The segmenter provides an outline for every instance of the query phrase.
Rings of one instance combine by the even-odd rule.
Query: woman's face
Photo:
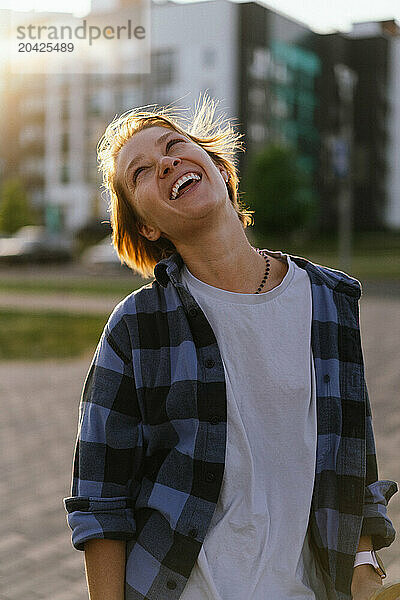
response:
[[[133,135],[120,150],[117,160],[117,173],[125,188],[125,192],[145,224],[141,229],[142,234],[153,241],[162,235],[174,243],[187,236],[196,225],[203,225],[213,212],[228,204],[233,209],[229,199],[225,180],[227,175],[225,171],[216,166],[206,151],[186,136],[164,127],[155,126],[143,130]]]

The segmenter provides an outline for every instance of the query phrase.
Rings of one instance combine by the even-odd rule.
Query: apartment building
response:
[[[316,123],[321,139],[320,165],[318,171],[318,188],[325,228],[337,221],[337,199],[340,181],[336,176],[331,143],[337,138],[340,126],[341,103],[338,82],[334,66],[340,64],[350,68],[356,78],[352,101],[352,130],[353,142],[352,173],[353,221],[357,230],[369,230],[389,228],[399,228],[400,190],[398,149],[400,142],[399,127],[400,95],[399,28],[394,21],[356,23],[348,34],[338,33],[326,35],[315,35],[312,39],[313,48],[320,57],[322,68],[317,84],[319,101],[316,117]]]
[[[396,24],[389,22],[373,24],[356,24],[351,34],[317,35],[303,24],[254,2],[236,3],[224,0],[182,4],[168,2],[151,5],[151,73],[128,74],[122,64],[120,74],[81,74],[67,73],[45,76],[26,77],[8,76],[9,85],[3,91],[3,104],[8,108],[0,117],[0,126],[9,143],[0,150],[2,174],[14,172],[22,177],[34,203],[42,208],[48,224],[75,231],[93,218],[107,218],[107,205],[96,164],[96,145],[107,123],[115,116],[133,107],[153,103],[192,107],[204,91],[221,101],[218,108],[229,117],[234,117],[245,136],[248,155],[272,141],[294,145],[298,150],[302,166],[310,175],[311,184],[321,203],[320,229],[332,229],[337,224],[336,203],[338,183],[333,174],[328,142],[337,131],[340,104],[333,66],[339,62],[347,64],[359,74],[354,102],[355,170],[354,178],[355,228],[400,227],[400,170],[398,166],[400,141],[400,47]],[[98,0],[92,3],[95,11],[121,11],[121,18],[129,14],[129,2]],[[246,167],[246,157],[240,156],[241,167]]]

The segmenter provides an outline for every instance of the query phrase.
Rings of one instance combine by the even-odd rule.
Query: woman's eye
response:
[[[172,146],[178,143],[185,143],[185,140],[176,138],[169,140],[166,146],[166,151],[168,152],[171,147]],[[139,167],[134,171],[133,178],[133,182],[136,182],[136,180],[139,174],[147,168],[145,167]]]
[[[140,172],[144,170],[144,167],[139,167],[139,168],[135,170],[133,177],[133,181],[136,181],[137,177],[138,176]]]
[[[184,140],[180,139],[172,139],[167,143],[166,150],[169,151],[170,147],[175,144],[180,142],[184,143]]]

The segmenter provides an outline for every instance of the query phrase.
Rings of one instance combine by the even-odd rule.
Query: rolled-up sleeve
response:
[[[65,507],[68,513],[67,519],[69,525],[72,530],[72,543],[77,550],[84,550],[84,543],[89,540],[97,538],[104,539],[116,539],[125,540],[133,537],[136,527],[130,498],[125,497],[117,498],[94,498],[72,497],[64,499]]]
[[[364,503],[362,535],[368,535],[372,537],[373,546],[375,550],[388,546],[395,540],[395,531],[392,523],[388,517],[386,508],[389,501],[393,494],[397,492],[397,485],[394,481],[386,480],[379,480],[366,487]]]
[[[71,496],[63,499],[67,514],[67,521],[72,531],[72,545],[79,550],[84,550],[84,542],[94,538],[102,538],[126,540],[135,537],[134,500],[140,484],[138,479],[142,457],[142,430],[128,340],[129,336],[123,321],[118,321],[111,330],[110,322],[106,325],[96,350],[85,381],[79,408],[78,432],[74,451]]]
[[[366,403],[366,450],[367,464],[366,483],[363,512],[363,522],[361,535],[371,536],[373,545],[375,550],[388,546],[394,541],[396,533],[393,525],[387,514],[387,506],[390,499],[398,490],[397,482],[389,480],[378,480],[378,472],[374,436],[370,403],[366,384],[364,381],[364,387]]]

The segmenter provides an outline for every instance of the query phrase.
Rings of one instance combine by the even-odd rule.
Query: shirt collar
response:
[[[289,257],[300,267],[307,271],[312,282],[319,284],[323,283],[336,292],[341,292],[360,299],[362,287],[360,282],[356,279],[351,277],[345,273],[331,268],[327,271],[325,267],[312,262],[305,258],[288,254]],[[157,281],[164,287],[168,286],[169,281],[175,285],[177,284],[179,273],[184,263],[182,257],[178,252],[174,252],[172,255],[159,261],[154,268],[154,274]]]
[[[163,259],[162,259],[155,265],[154,270],[154,274],[157,281],[164,287],[166,287],[169,281],[176,284],[179,272],[183,265],[183,260],[181,256],[178,252],[175,252],[168,257]]]

